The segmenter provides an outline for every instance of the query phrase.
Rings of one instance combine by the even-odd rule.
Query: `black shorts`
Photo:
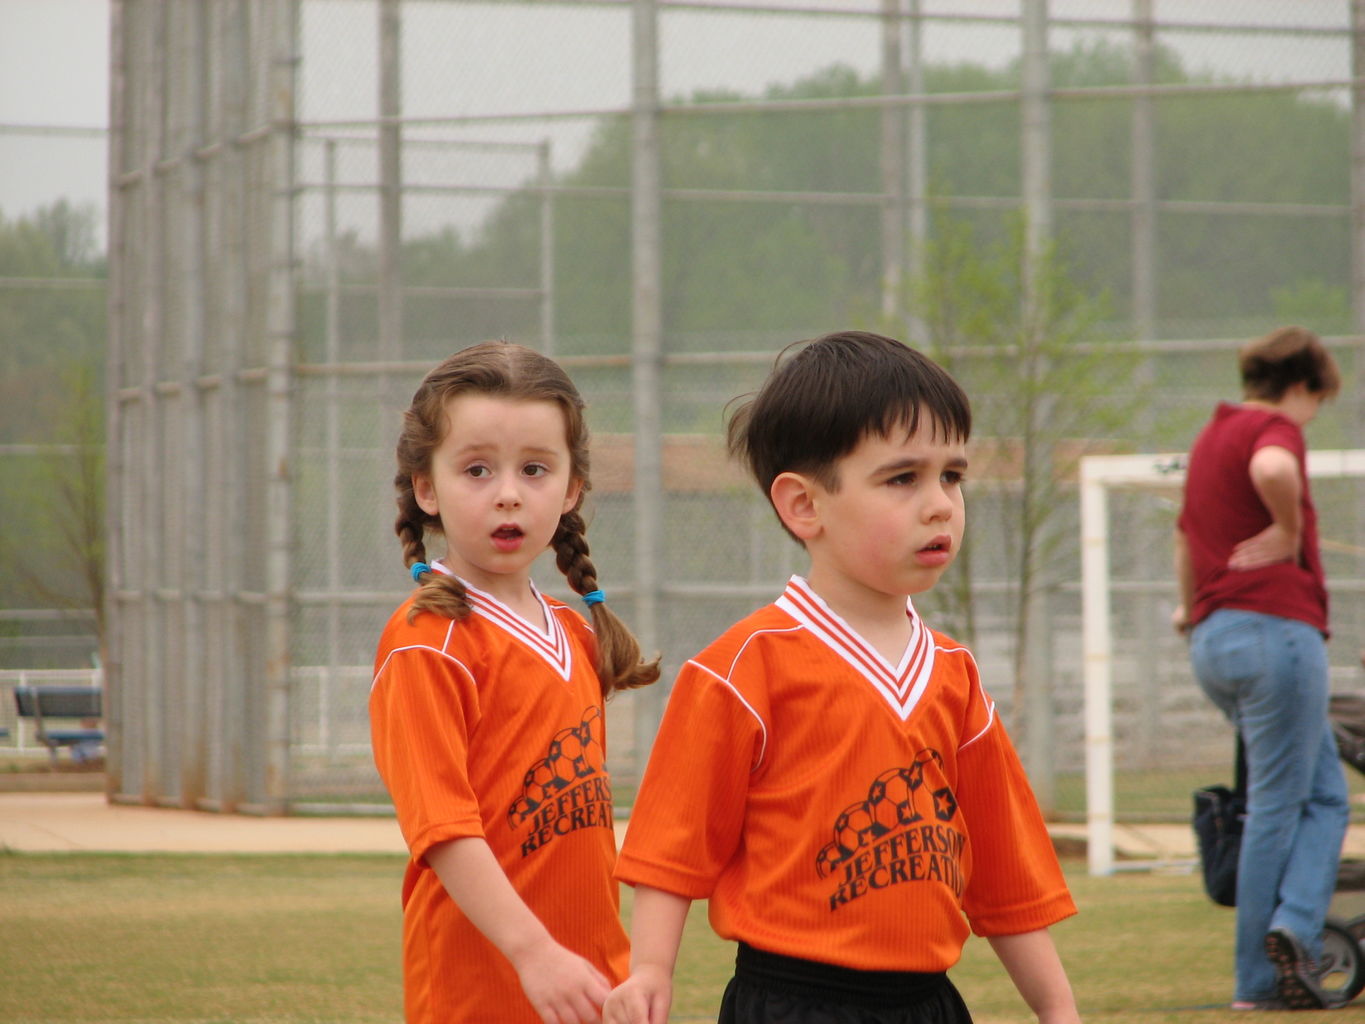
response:
[[[717,1024],[972,1024],[967,1007],[946,974],[858,970],[766,952],[740,942],[734,977],[725,990]]]

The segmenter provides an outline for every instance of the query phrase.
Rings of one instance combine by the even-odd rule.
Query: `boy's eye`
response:
[[[964,481],[965,475],[962,471],[950,470],[942,473],[942,480],[944,484],[952,486],[960,486]]]
[[[905,472],[889,478],[887,482],[889,485],[900,486],[908,485],[914,483],[916,476],[914,472]]]

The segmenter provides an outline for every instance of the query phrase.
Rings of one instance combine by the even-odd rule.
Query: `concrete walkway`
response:
[[[108,803],[103,793],[78,792],[24,793],[0,793],[0,849],[23,851],[286,853],[405,853],[405,846],[395,820],[390,817],[315,818],[311,817],[269,818]]]
[[[18,851],[297,853],[405,853],[405,845],[392,817],[260,817],[110,803],[98,792],[0,792],[0,848]],[[1189,827],[1174,825],[1117,828],[1116,835],[1122,855],[1184,862],[1193,857],[1193,842]],[[1058,825],[1054,832],[1061,838],[1084,841],[1085,827]],[[618,837],[624,830],[624,822],[618,822]]]
[[[0,792],[0,850],[27,851],[282,853],[404,853],[406,849],[396,823],[391,817],[261,817],[108,803],[100,792]],[[1148,860],[1173,867],[1189,866],[1195,858],[1193,833],[1186,823],[1115,826],[1115,844],[1122,860]],[[1342,850],[1345,856],[1365,859],[1365,825],[1353,825]],[[1056,838],[1083,844],[1087,833],[1084,825],[1057,824],[1051,828]],[[617,821],[618,839],[624,830],[624,822]]]

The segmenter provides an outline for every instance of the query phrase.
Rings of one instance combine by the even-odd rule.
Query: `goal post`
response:
[[[1109,875],[1115,871],[1114,830],[1114,752],[1112,692],[1113,644],[1110,598],[1111,593],[1109,492],[1127,488],[1168,491],[1183,485],[1186,463],[1184,452],[1120,456],[1084,456],[1080,461],[1080,527],[1081,535],[1083,683],[1088,865],[1091,875]],[[1310,478],[1365,477],[1365,449],[1308,451],[1307,472]]]

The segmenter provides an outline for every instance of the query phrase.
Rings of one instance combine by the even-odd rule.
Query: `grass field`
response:
[[[119,1022],[123,1024],[364,1024],[401,1021],[398,896],[403,860],[392,856],[325,856],[113,855],[0,853],[0,1022]],[[1194,875],[1127,873],[1104,879],[1088,878],[1080,862],[1068,862],[1068,873],[1082,914],[1054,929],[1088,1022],[1108,1024],[1155,1024],[1194,1017],[1212,1024],[1238,1016],[1222,1008],[1230,996],[1232,912],[1207,903]],[[712,936],[702,906],[694,907],[680,960],[673,1021],[711,1021],[732,962],[732,949]],[[953,976],[980,1024],[1030,1018],[984,942],[973,939]]]

